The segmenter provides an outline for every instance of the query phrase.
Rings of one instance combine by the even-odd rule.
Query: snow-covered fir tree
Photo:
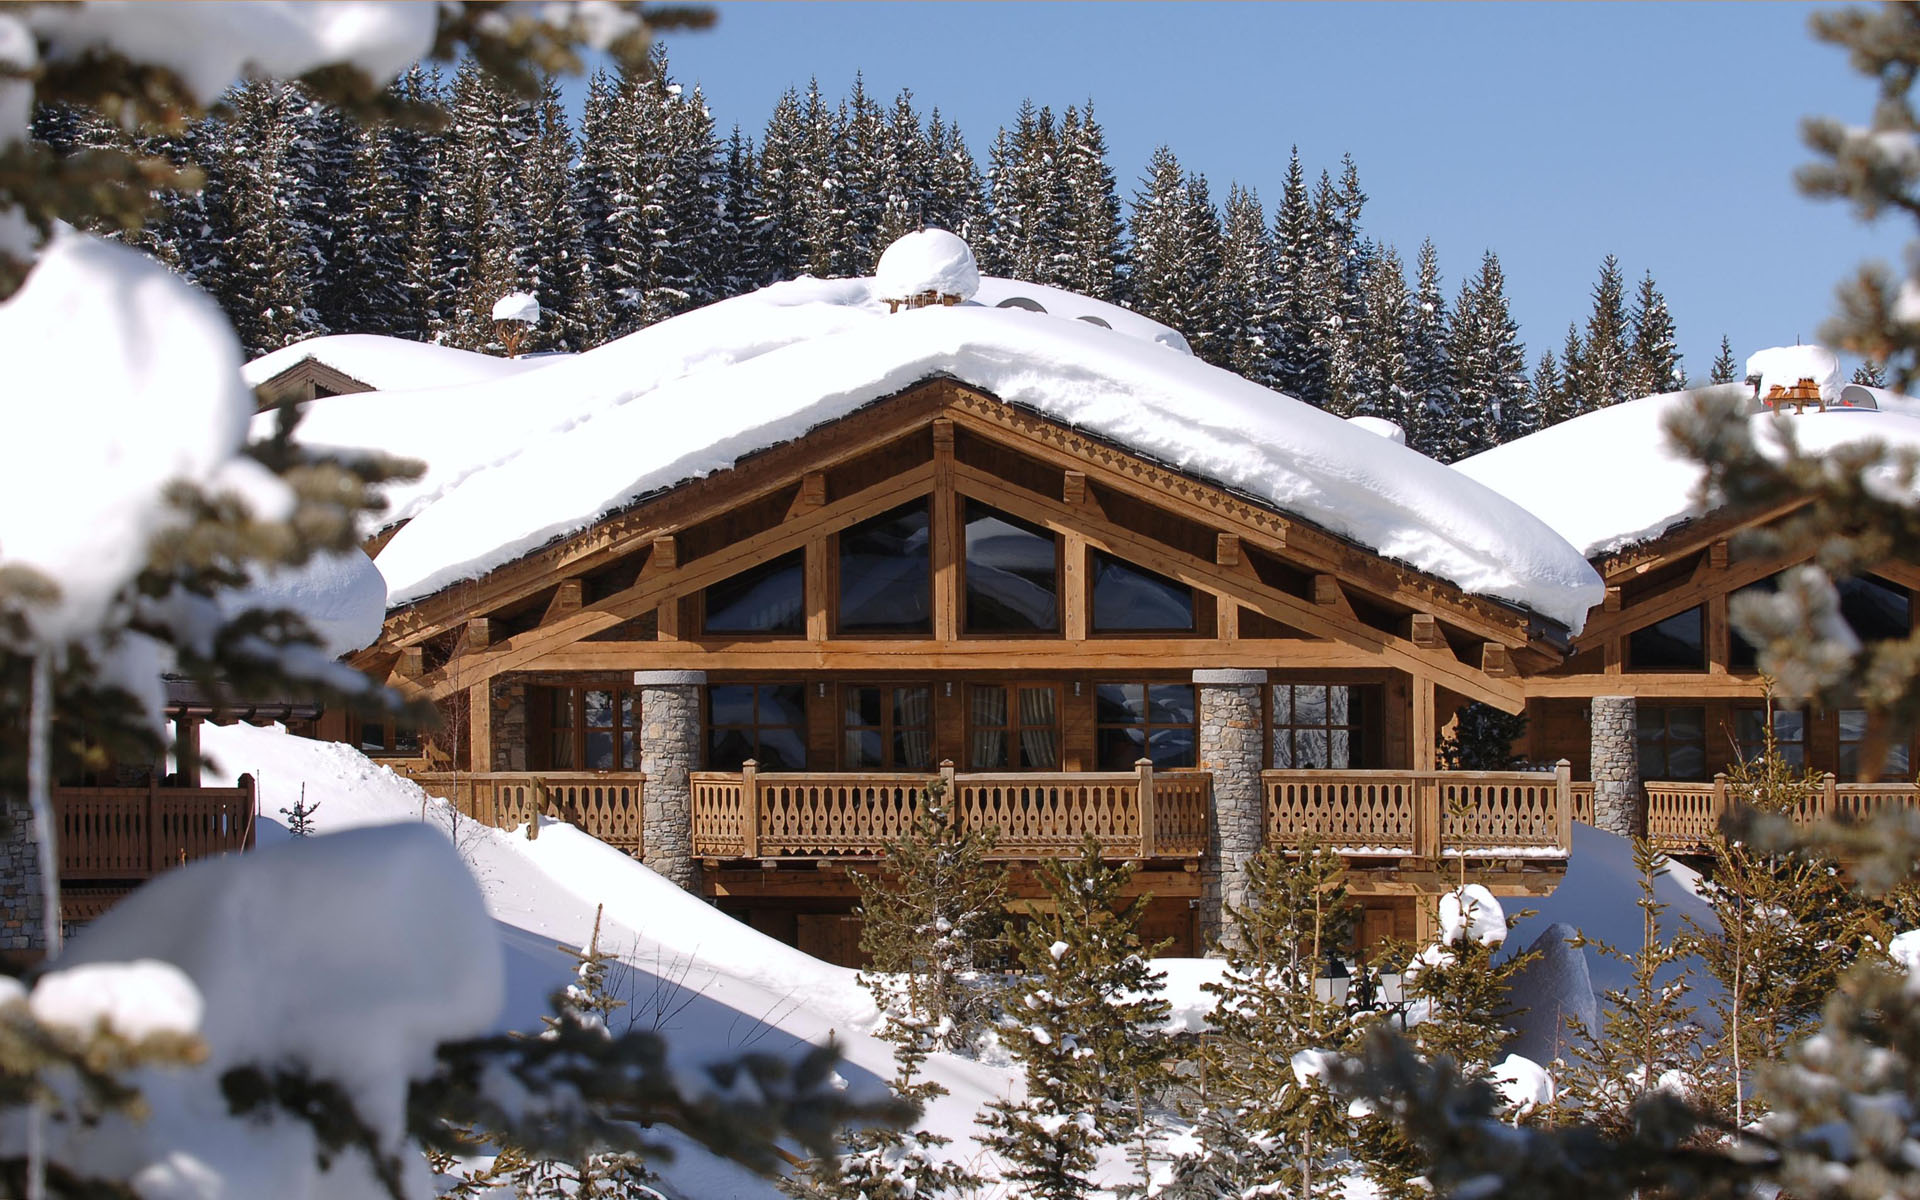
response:
[[[1271,368],[1267,337],[1272,325],[1271,294],[1274,267],[1272,247],[1267,232],[1265,214],[1256,193],[1231,183],[1225,207],[1221,268],[1215,285],[1222,339],[1219,355],[1222,366],[1248,379],[1264,378]]]
[[[1735,357],[1728,337],[1723,334],[1718,353],[1711,366],[1708,383],[1717,385],[1740,382],[1744,375],[1741,365]]]
[[[779,98],[763,133],[750,209],[748,244],[760,269],[749,274],[760,285],[794,277],[806,270],[805,211],[808,172],[803,161],[805,147],[798,93],[789,87]]]
[[[927,141],[932,158],[931,185],[927,222],[930,227],[946,229],[972,244],[977,242],[989,227],[984,179],[957,123],[944,122],[936,107],[929,115]]]
[[[1556,403],[1543,409],[1543,427],[1554,425],[1581,414],[1580,399],[1575,390],[1583,368],[1584,346],[1576,325],[1570,321],[1558,360],[1558,376],[1559,384]]]
[[[1068,289],[1100,300],[1115,301],[1120,295],[1126,258],[1122,209],[1108,155],[1104,131],[1095,116],[1091,98],[1078,110],[1070,106],[1063,120],[1060,143],[1062,185],[1066,203],[1061,232],[1061,259],[1057,282]]]
[[[1448,331],[1450,321],[1439,270],[1437,253],[1430,240],[1422,243],[1417,265],[1417,280],[1407,340],[1407,355],[1413,394],[1412,419],[1403,425],[1410,447],[1445,461],[1450,449],[1454,426],[1459,418],[1460,402],[1449,346]]]
[[[1631,328],[1625,301],[1623,277],[1617,259],[1609,253],[1603,261],[1592,294],[1592,307],[1586,327],[1577,373],[1568,370],[1569,387],[1577,401],[1577,415],[1633,398],[1629,380],[1631,364]]]
[[[926,227],[932,206],[934,152],[913,105],[911,92],[903,88],[896,97],[885,126],[883,147],[879,154],[880,184],[883,190],[879,230],[870,240],[876,256],[902,235]]]
[[[1172,152],[1164,146],[1153,152],[1148,173],[1134,199],[1131,216],[1132,246],[1128,292],[1130,307],[1183,333],[1196,355],[1218,365],[1225,350],[1215,285],[1220,269],[1222,249],[1218,217],[1210,202],[1204,179],[1184,173]]]
[[[1535,370],[1528,382],[1528,405],[1541,413],[1541,428],[1547,428],[1564,418],[1567,401],[1566,384],[1555,355],[1549,351],[1543,351],[1537,361]]]
[[[1881,365],[1870,359],[1865,359],[1856,367],[1850,382],[1866,386],[1883,388],[1887,386],[1885,373]]]
[[[842,274],[871,275],[880,253],[891,243],[878,237],[886,217],[893,180],[904,165],[891,160],[887,115],[866,91],[863,75],[856,71],[850,96],[841,103],[836,122],[840,133],[835,146],[835,174],[842,190],[841,229],[836,236]]]
[[[1390,246],[1373,257],[1364,276],[1358,358],[1362,367],[1354,393],[1354,409],[1357,414],[1379,416],[1397,423],[1405,433],[1410,423],[1417,425],[1421,416],[1410,348],[1415,309],[1398,252]]]
[[[1675,327],[1665,299],[1655,284],[1651,272],[1646,272],[1639,285],[1631,314],[1632,331],[1626,390],[1633,397],[1665,393],[1682,389],[1686,382],[1677,345]]]
[[[1063,178],[1059,137],[1050,108],[1037,108],[1029,98],[1021,103],[1013,127],[1000,129],[990,153],[987,177],[991,209],[991,226],[985,245],[984,267],[989,273],[1048,285],[1059,281],[1066,214],[1062,204]]]
[[[1435,448],[1443,461],[1454,461],[1538,429],[1541,417],[1527,406],[1524,351],[1508,309],[1503,276],[1497,255],[1488,250],[1475,277],[1464,285],[1455,306],[1448,334],[1448,353],[1454,373],[1457,416],[1445,443]]]
[[[799,111],[795,186],[800,205],[800,231],[805,251],[804,270],[822,279],[851,274],[851,257],[842,241],[846,219],[846,182],[840,177],[838,144],[842,134],[836,109],[828,104],[816,79],[811,79]]]
[[[1292,151],[1281,201],[1274,214],[1272,239],[1275,259],[1273,295],[1273,328],[1267,339],[1272,355],[1271,377],[1261,382],[1308,403],[1323,407],[1327,397],[1326,368],[1315,337],[1317,289],[1314,276],[1318,239],[1310,197],[1296,146]]]
[[[758,256],[753,234],[753,226],[758,166],[752,142],[735,126],[728,138],[722,168],[711,272],[721,296],[740,295],[757,287]]]

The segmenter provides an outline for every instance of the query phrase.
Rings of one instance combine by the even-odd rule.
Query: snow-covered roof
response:
[[[501,297],[492,307],[491,316],[494,321],[518,321],[537,326],[541,318],[541,310],[536,296],[525,292],[513,292]]]
[[[1663,429],[1666,416],[1689,403],[1693,392],[1675,392],[1641,398],[1588,413],[1453,464],[1454,470],[1490,488],[1538,516],[1588,557],[1598,557],[1657,537],[1676,525],[1704,514],[1694,496],[1702,469],[1671,445]],[[1899,396],[1901,410],[1810,410],[1796,415],[1751,414],[1756,442],[1763,447],[1774,445],[1773,421],[1789,421],[1802,449],[1819,454],[1845,443],[1876,439],[1895,446],[1920,448],[1920,414],[1912,414],[1913,401]],[[1744,397],[1750,393],[1746,385],[1723,385]]]
[[[965,241],[950,232],[939,229],[926,229],[904,235],[887,248],[876,266],[875,291],[882,299],[905,300],[928,292],[956,296],[962,301],[972,298],[980,286],[980,276],[973,254]]]
[[[1748,358],[1746,368],[1748,380],[1758,378],[1758,396],[1764,399],[1777,387],[1783,390],[1790,389],[1803,379],[1812,380],[1818,387],[1822,398],[1828,400],[1837,399],[1842,384],[1838,359],[1831,351],[1819,346],[1801,345],[1789,347],[1772,347],[1756,352]]]
[[[398,391],[475,383],[550,366],[564,355],[547,355],[509,359],[466,350],[374,334],[338,334],[317,337],[289,345],[248,362],[241,370],[248,387],[256,387],[307,360],[316,361],[379,391]]]
[[[984,306],[1022,309],[1078,320],[1171,348],[1183,354],[1192,354],[1187,341],[1179,331],[1117,305],[1054,287],[994,277],[983,277],[973,302]]]
[[[526,376],[414,394],[401,404],[379,394],[329,398],[312,403],[302,439],[321,445],[364,445],[373,434],[384,449],[428,459],[428,477],[400,491],[398,514],[412,517],[377,557],[394,606],[503,565],[643,497],[713,472],[931,377],[950,377],[1238,491],[1473,592],[1512,601],[1574,628],[1601,596],[1601,582],[1584,559],[1536,518],[1426,457],[1156,342],[1140,328],[1104,328],[1070,317],[974,305],[926,308],[889,315],[868,280],[802,279],[697,310]]]
[[[337,658],[370,645],[379,635],[385,614],[386,587],[382,576],[365,554],[356,548],[337,554],[317,555],[299,567],[254,567],[249,585],[221,596],[221,607],[230,618],[249,610],[290,609],[306,619],[328,657]]]

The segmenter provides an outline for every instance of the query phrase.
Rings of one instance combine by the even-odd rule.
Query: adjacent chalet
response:
[[[1604,585],[1585,559],[1522,505],[1391,440],[1198,362],[1175,332],[1112,306],[1051,289],[978,277],[959,239],[929,231],[895,245],[874,280],[799,280],[694,311],[593,351],[459,386],[313,399],[302,439],[409,454],[428,464],[422,479],[394,490],[388,524],[373,539],[390,606],[379,638],[348,661],[441,709],[443,727],[423,740],[388,722],[332,714],[322,723],[496,825],[519,825],[540,812],[577,822],[747,922],[831,960],[857,959],[852,870],[871,870],[938,777],[964,823],[993,827],[1027,897],[1038,895],[1024,866],[1096,839],[1110,857],[1141,863],[1135,886],[1154,895],[1150,932],[1193,954],[1218,932],[1258,848],[1315,836],[1352,858],[1370,939],[1421,934],[1429,896],[1465,870],[1506,895],[1548,892],[1564,872],[1573,802],[1567,767],[1485,774],[1435,771],[1435,735],[1466,700],[1519,711],[1531,680],[1559,668]]]
[[[1880,774],[1862,776],[1869,729],[1863,707],[1822,710],[1770,705],[1755,651],[1728,622],[1729,600],[1745,591],[1773,591],[1781,574],[1798,563],[1749,551],[1738,535],[1785,518],[1799,502],[1762,512],[1702,511],[1695,493],[1701,470],[1669,448],[1662,423],[1691,398],[1677,393],[1649,397],[1584,415],[1456,464],[1456,469],[1537,514],[1589,558],[1606,585],[1604,600],[1588,615],[1564,662],[1526,678],[1527,756],[1571,761],[1581,817],[1621,832],[1646,832],[1670,851],[1699,850],[1727,806],[1723,772],[1761,749],[1768,723],[1785,757],[1829,778],[1816,813],[1855,813],[1912,801],[1915,760],[1911,740],[1894,745]],[[1746,395],[1757,441],[1767,445],[1781,413],[1802,448],[1819,454],[1868,439],[1895,447],[1920,448],[1920,405],[1904,396],[1840,382],[1832,354],[1814,347],[1789,347],[1755,354]],[[1908,636],[1913,627],[1920,566],[1892,560],[1839,585],[1843,618],[1862,641]]]

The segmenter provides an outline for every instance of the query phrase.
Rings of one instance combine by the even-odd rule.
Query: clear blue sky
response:
[[[673,77],[703,87],[722,135],[736,122],[756,140],[781,90],[817,76],[830,98],[844,95],[858,69],[883,103],[909,85],[919,106],[958,120],[982,168],[996,128],[1011,120],[1023,96],[1058,110],[1093,99],[1125,200],[1130,200],[1152,148],[1165,142],[1223,198],[1231,179],[1255,188],[1269,211],[1278,200],[1291,144],[1314,175],[1352,153],[1367,193],[1365,231],[1411,260],[1423,236],[1435,240],[1450,297],[1486,247],[1499,252],[1530,359],[1559,346],[1569,319],[1583,319],[1600,258],[1614,252],[1632,281],[1649,268],[1669,299],[1690,372],[1703,378],[1724,331],[1740,358],[1763,346],[1813,339],[1840,277],[1866,256],[1896,261],[1908,231],[1895,219],[1864,227],[1840,204],[1804,201],[1791,186],[1792,168],[1808,159],[1797,134],[1803,115],[1829,114],[1864,123],[1874,94],[1838,51],[1810,39],[1807,4],[1221,4],[719,3],[715,29],[668,39]]]

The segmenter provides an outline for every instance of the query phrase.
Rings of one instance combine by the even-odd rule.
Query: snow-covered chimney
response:
[[[954,306],[972,297],[979,288],[979,271],[968,243],[948,231],[937,229],[926,229],[904,235],[887,248],[878,262],[873,288],[875,296],[888,304],[890,312],[936,305]]]
[[[1819,346],[1772,347],[1755,353],[1747,360],[1747,381],[1756,388],[1756,397],[1773,410],[1780,411],[1791,405],[1795,412],[1801,412],[1810,404],[1822,410],[1839,399],[1842,387],[1838,359],[1831,351]]]

